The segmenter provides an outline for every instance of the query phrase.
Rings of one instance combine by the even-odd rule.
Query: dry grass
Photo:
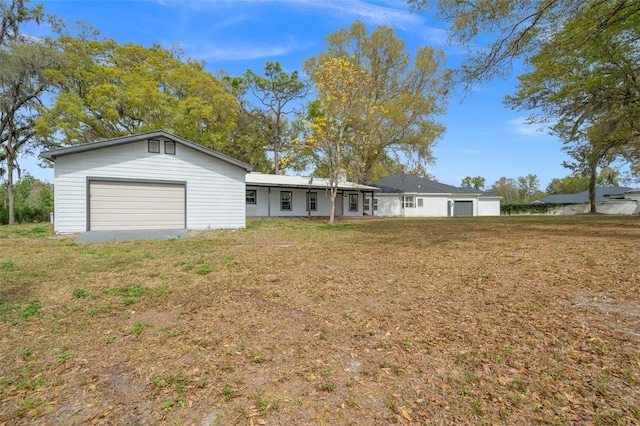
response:
[[[203,232],[184,240],[76,245],[71,238],[52,237],[50,229],[39,225],[0,228],[0,424],[192,424],[197,425],[394,424],[640,424],[640,217],[581,216],[577,217],[521,217],[343,222],[333,228],[316,221],[253,221],[246,230]]]

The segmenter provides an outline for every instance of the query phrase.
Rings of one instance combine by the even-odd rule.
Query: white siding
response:
[[[377,216],[392,217],[401,216],[401,197],[397,194],[376,194],[375,197],[377,199],[378,209],[373,213]]]
[[[55,231],[61,233],[85,232],[87,228],[86,218],[87,214],[87,177],[127,179],[153,181],[185,181],[187,190],[187,229],[196,229],[239,228],[245,226],[245,171],[241,168],[201,153],[176,142],[176,155],[166,155],[163,148],[160,153],[149,153],[146,140],[58,157],[55,162]]]
[[[478,203],[478,216],[500,216],[500,199],[486,198],[479,198]]]
[[[378,216],[401,217],[440,217],[447,216],[447,205],[448,199],[447,195],[415,194],[405,194],[404,196],[414,196],[414,208],[404,208],[402,204],[402,199],[403,195],[397,194],[376,194],[375,196],[378,200],[378,210],[374,214]],[[418,198],[422,198],[423,202],[422,207],[418,207]]]
[[[447,216],[447,197],[443,195],[442,196],[436,195],[413,195],[414,199],[414,208],[403,208],[405,218],[406,217],[438,217]],[[423,200],[423,205],[419,208],[418,201],[419,198]]]
[[[374,194],[378,201],[378,210],[374,213],[376,216],[399,217],[445,217],[449,216],[448,203],[451,202],[451,216],[453,213],[453,203],[456,201],[469,201],[473,202],[473,216],[485,216],[500,215],[500,200],[497,198],[487,199],[479,198],[475,195],[455,194]],[[414,196],[414,208],[404,208],[402,205],[402,196]],[[419,205],[418,198],[423,200],[421,208]]]

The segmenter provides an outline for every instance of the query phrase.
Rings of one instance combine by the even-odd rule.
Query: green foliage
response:
[[[501,204],[500,210],[502,215],[532,214],[546,214],[554,210],[559,207],[561,207],[565,204],[557,203],[545,203],[543,204]]]
[[[48,222],[50,218],[49,215],[53,210],[53,185],[40,181],[27,173],[23,178],[13,185],[14,200],[15,222],[21,223],[38,222]],[[0,188],[0,224],[9,224],[9,210],[8,183],[5,182]]]
[[[235,153],[229,137],[236,123],[238,108],[237,101],[217,78],[203,68],[205,64],[185,57],[177,49],[166,49],[158,45],[145,47],[131,43],[121,45],[110,39],[62,36],[59,40],[60,47],[67,59],[64,68],[50,72],[58,90],[52,101],[52,107],[44,111],[36,124],[39,135],[58,139],[63,144],[76,144],[142,132],[164,129],[203,146],[231,155]]]
[[[528,55],[539,50],[540,46],[549,40],[549,29],[553,27],[555,33],[564,23],[595,15],[599,18],[586,25],[575,27],[571,38],[564,40],[569,43],[578,43],[587,47],[598,40],[601,33],[624,22],[630,22],[637,17],[640,10],[640,3],[634,0],[618,0],[609,2],[576,0],[539,1],[535,0],[480,0],[469,2],[454,0],[406,0],[413,10],[429,12],[434,11],[436,17],[447,24],[450,43],[456,46],[488,46],[481,49],[469,48],[467,59],[458,71],[455,80],[464,84],[466,89],[471,89],[474,84],[507,74],[511,70],[514,59]],[[568,44],[564,47],[568,50],[573,46]],[[559,51],[556,55],[559,59],[562,55]]]
[[[32,301],[18,313],[19,316],[25,319],[27,319],[37,314],[41,307],[40,303],[37,301]]]
[[[597,169],[608,165],[618,157],[633,162],[638,160],[640,153],[638,142],[640,135],[637,126],[640,114],[637,101],[640,96],[640,82],[637,78],[640,49],[638,29],[640,25],[640,7],[636,2],[622,0],[618,2],[603,2],[596,8],[586,2],[580,13],[563,21],[559,29],[552,34],[528,60],[528,72],[519,77],[518,91],[512,96],[507,97],[507,102],[511,107],[536,111],[529,120],[550,125],[551,133],[558,136],[564,144],[563,148],[573,160],[564,164],[579,175],[588,175],[591,189],[597,184]],[[622,16],[610,21],[612,16],[617,15],[620,7],[627,9]]]
[[[26,23],[33,21],[39,23],[43,18],[42,5],[38,4],[31,8],[26,6],[27,1],[23,0],[0,1],[0,15],[2,19],[0,26],[0,45],[10,41],[16,40],[20,33],[20,26]]]
[[[468,176],[464,178],[463,178],[461,183],[461,187],[466,188],[472,188],[476,190],[483,190],[485,185],[485,178],[480,176],[472,177]]]
[[[364,23],[357,21],[347,29],[343,28],[327,36],[328,50],[306,60],[303,66],[317,88],[324,84],[325,89],[319,91],[318,103],[310,108],[310,118],[316,117],[328,107],[326,98],[321,95],[330,85],[321,69],[332,60],[345,60],[351,63],[352,71],[357,73],[350,88],[358,90],[351,93],[358,101],[354,108],[343,111],[348,127],[344,147],[347,164],[339,166],[346,169],[351,180],[360,183],[370,182],[374,174],[384,174],[377,170],[390,158],[398,158],[397,153],[401,152],[411,168],[433,162],[432,150],[434,143],[444,131],[444,127],[435,121],[435,116],[444,112],[446,101],[446,93],[443,87],[448,78],[447,72],[442,68],[443,54],[430,47],[421,47],[413,57],[407,52],[405,43],[397,37],[393,29],[381,25],[368,35]],[[315,157],[321,164],[326,162],[324,156],[316,153]],[[336,76],[333,83],[339,83],[341,79]],[[342,78],[350,78],[343,73]],[[331,110],[333,117],[337,112]]]
[[[538,189],[540,183],[538,178],[535,174],[530,174],[525,176],[520,176],[517,180],[520,200],[524,203],[527,204],[535,199],[537,195],[542,195]]]
[[[574,174],[560,178],[556,178],[552,179],[545,191],[550,194],[573,194],[582,192],[589,189],[589,176]],[[620,173],[619,172],[608,167],[603,167],[598,175],[596,182],[596,186],[618,186]]]
[[[89,293],[83,289],[76,289],[72,292],[72,296],[75,298],[85,298],[89,296]]]
[[[525,176],[521,176],[516,179],[502,177],[493,184],[489,190],[492,194],[502,196],[501,205],[520,204],[526,204],[545,195],[546,194],[538,189],[539,184],[539,180],[536,175],[530,174]]]
[[[285,117],[289,112],[286,105],[307,95],[308,85],[305,81],[300,80],[298,71],[293,71],[290,75],[283,71],[279,62],[267,62],[265,66],[264,78],[247,69],[243,77],[255,96],[265,108],[270,119],[272,140],[269,142],[273,152],[273,173],[278,174],[281,168],[286,168],[290,160],[290,156],[280,154],[283,148],[287,148],[295,154],[295,141],[282,140],[286,126]]]
[[[109,289],[104,291],[103,293],[110,296],[118,296],[122,298],[122,303],[125,305],[131,305],[138,301],[139,298],[146,295],[152,294],[151,288],[137,284],[134,286],[122,286],[113,287]]]
[[[60,363],[64,363],[70,359],[74,358],[74,355],[69,353],[62,353],[58,358],[58,362]]]
[[[266,149],[272,141],[272,130],[271,117],[264,111],[252,105],[246,98],[249,88],[249,83],[243,78],[224,75],[221,81],[225,86],[227,91],[234,96],[239,106],[236,124],[229,136],[233,152],[229,152],[233,157],[253,166],[254,170],[258,172],[268,173],[272,171],[272,162],[267,158]]]
[[[130,332],[131,334],[138,335],[147,328],[151,326],[151,325],[143,323],[137,323],[131,328]]]
[[[464,84],[466,90],[471,90],[477,83],[508,75],[516,58],[524,57],[526,73],[520,76],[518,91],[506,99],[507,105],[536,112],[529,117],[531,122],[548,124],[551,131],[565,143],[565,150],[574,161],[565,165],[582,174],[591,174],[591,188],[595,185],[596,168],[606,166],[617,157],[630,162],[632,171],[640,170],[640,135],[638,131],[640,86],[637,65],[640,61],[640,47],[638,31],[640,27],[640,2],[632,0],[598,1],[570,0],[539,1],[535,0],[480,0],[469,2],[454,0],[407,0],[414,10],[434,11],[436,16],[448,23],[449,40],[453,45],[486,46],[481,49],[469,49],[467,59],[456,72],[453,80]]]
[[[545,190],[550,194],[573,194],[582,192],[587,190],[589,186],[589,180],[588,176],[570,175],[563,178],[553,178]]]
[[[18,37],[19,24],[32,19],[37,19],[33,13],[38,13],[24,7],[22,1],[15,1],[8,7],[3,2],[2,9],[2,25],[0,29],[0,174],[7,178],[7,213],[0,213],[10,225],[15,221],[13,190],[15,172],[20,173],[19,159],[26,154],[32,154],[48,143],[46,139],[36,138],[34,123],[37,111],[42,104],[45,94],[51,87],[48,71],[59,67],[62,61],[61,55],[53,48],[50,40]],[[26,214],[31,215],[33,211]]]

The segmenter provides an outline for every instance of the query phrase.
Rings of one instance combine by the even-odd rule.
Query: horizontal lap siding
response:
[[[55,162],[55,228],[57,232],[69,233],[86,231],[86,205],[87,177],[130,179],[150,181],[178,181],[186,183],[187,197],[187,229],[200,229],[237,228],[245,226],[245,173],[243,169],[206,155],[180,144],[176,144],[176,155],[158,154],[148,153],[146,140],[57,158]]]

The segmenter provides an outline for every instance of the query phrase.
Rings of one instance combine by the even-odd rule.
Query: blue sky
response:
[[[261,74],[266,61],[279,61],[287,72],[302,70],[302,62],[326,48],[324,37],[341,28],[345,28],[358,19],[364,22],[370,32],[381,24],[394,28],[398,37],[406,42],[408,52],[415,52],[418,46],[428,45],[444,50],[448,66],[455,67],[464,59],[465,48],[446,46],[447,33],[445,24],[434,20],[425,14],[410,12],[406,2],[399,0],[225,0],[90,1],[44,0],[45,11],[61,18],[71,27],[79,20],[96,27],[105,36],[123,43],[132,42],[147,46],[155,42],[165,46],[180,45],[188,56],[206,61],[208,70],[214,73],[222,69],[231,75],[239,75],[249,69]],[[438,118],[448,129],[435,148],[436,164],[428,168],[428,172],[444,183],[458,186],[465,176],[484,176],[488,187],[502,176],[513,178],[535,173],[540,179],[540,189],[544,190],[551,179],[568,175],[561,163],[567,159],[558,140],[523,123],[528,113],[509,110],[502,103],[504,96],[514,91],[516,82],[515,75],[507,80],[498,80],[476,88],[472,93],[450,99],[446,114]],[[38,178],[53,182],[53,170],[38,168],[33,161],[24,162],[24,168]]]

